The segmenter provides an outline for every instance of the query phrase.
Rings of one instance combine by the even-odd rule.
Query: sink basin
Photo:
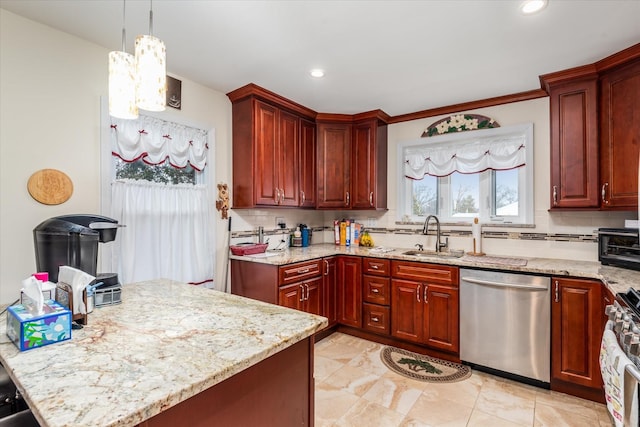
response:
[[[464,254],[464,250],[453,250],[437,252],[432,250],[425,250],[421,251],[417,250],[411,250],[409,251],[403,252],[403,255],[422,257],[431,257],[454,258],[461,258]]]

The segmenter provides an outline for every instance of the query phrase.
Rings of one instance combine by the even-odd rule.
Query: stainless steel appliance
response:
[[[631,269],[640,270],[640,251],[639,230],[634,228],[599,228],[598,235],[599,259],[603,265],[612,265]]]
[[[550,277],[467,269],[460,269],[460,357],[462,361],[478,369],[485,370],[501,376],[513,377],[521,381],[548,388],[550,379]]]
[[[640,391],[639,387],[640,379],[640,291],[631,288],[627,292],[617,294],[614,303],[606,307],[606,313],[609,319],[606,326],[602,341],[600,359],[600,365],[603,378],[607,407],[612,417],[616,421],[616,425],[637,426],[639,421],[638,412],[640,405]]]

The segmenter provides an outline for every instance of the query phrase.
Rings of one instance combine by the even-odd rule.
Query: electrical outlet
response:
[[[286,223],[284,217],[277,217],[276,216],[275,221],[276,228],[284,228],[286,227]]]

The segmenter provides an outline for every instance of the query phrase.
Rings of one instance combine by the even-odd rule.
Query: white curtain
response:
[[[169,185],[141,181],[119,180],[112,183],[112,217],[127,227],[119,229],[114,253],[120,258],[115,260],[122,284],[158,278],[167,278],[192,284],[211,283],[213,279],[215,258],[210,237],[210,225],[213,221],[209,211],[208,192],[206,186],[185,184]]]
[[[207,141],[208,136],[206,131],[151,117],[141,115],[135,120],[128,120],[111,117],[111,146],[112,154],[117,155],[125,161],[130,162],[141,159],[148,164],[156,164],[163,163],[167,158],[174,167],[182,168],[189,165],[200,172],[206,166],[208,146]]]
[[[480,138],[468,138],[461,142],[440,144],[425,144],[404,148],[404,172],[406,177],[419,180],[428,175],[439,177],[448,176],[454,172],[467,173],[477,173],[487,170],[506,170],[520,167],[525,165],[527,147],[525,143],[527,138],[525,134],[515,134]]]

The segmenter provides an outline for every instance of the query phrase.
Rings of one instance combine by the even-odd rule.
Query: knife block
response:
[[[62,282],[58,282],[56,289],[55,299],[58,303],[67,308],[72,312],[72,320],[79,324],[87,325],[87,313],[75,313],[73,310],[74,303],[73,302],[73,294],[72,287],[67,284]],[[82,295],[85,308],[88,308],[87,301],[87,293],[86,289],[84,289]]]

